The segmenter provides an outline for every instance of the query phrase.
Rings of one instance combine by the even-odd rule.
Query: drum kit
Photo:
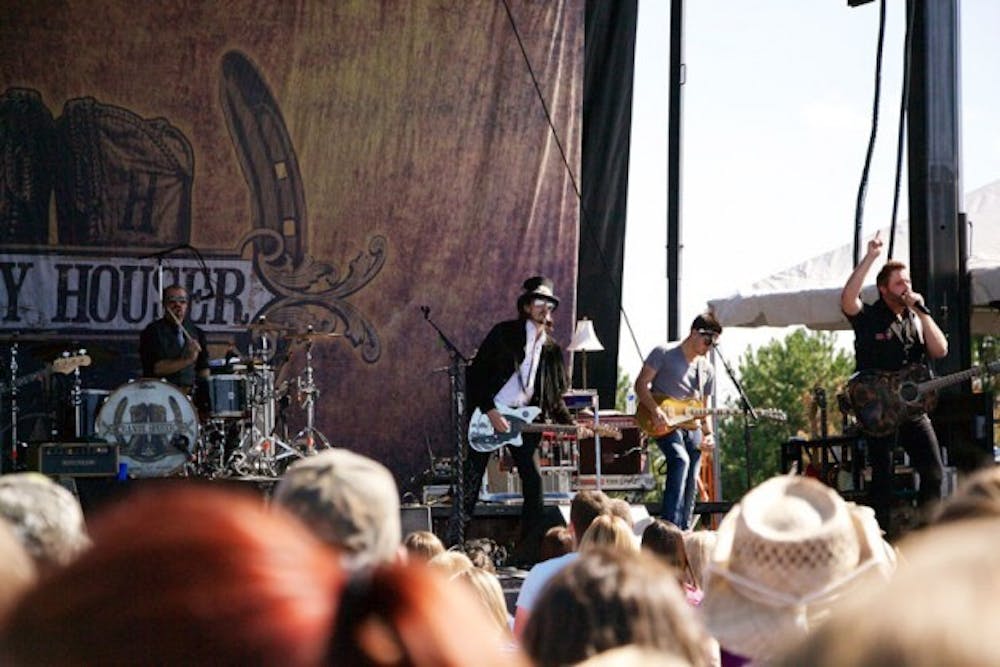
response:
[[[139,378],[112,390],[83,388],[78,366],[90,364],[85,350],[64,352],[45,372],[73,373],[70,395],[72,440],[117,444],[120,464],[130,478],[179,476],[213,478],[278,477],[291,462],[331,446],[328,438],[315,426],[315,407],[320,391],[315,382],[312,347],[314,341],[342,334],[314,332],[311,327],[300,333],[260,321],[250,326],[253,342],[246,357],[231,349],[224,359],[210,361],[210,375],[198,390],[208,392],[208,401],[199,400],[197,404],[210,406],[199,411],[192,399],[180,388],[160,378]],[[283,337],[290,345],[301,344],[305,349],[305,362],[301,373],[290,381],[277,382],[276,343]],[[288,439],[282,411],[296,398],[307,419],[304,427]],[[16,394],[10,398],[16,407]]]

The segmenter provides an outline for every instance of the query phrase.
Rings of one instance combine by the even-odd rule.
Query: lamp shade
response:
[[[576,329],[570,345],[566,348],[570,351],[600,351],[605,349],[596,335],[593,326],[593,321],[587,318],[583,318],[577,322]]]

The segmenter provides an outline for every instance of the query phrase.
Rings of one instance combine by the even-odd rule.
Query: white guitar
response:
[[[468,438],[470,446],[473,450],[486,453],[494,451],[504,446],[519,446],[523,444],[522,433],[533,432],[578,433],[582,427],[570,424],[531,423],[541,414],[541,408],[534,406],[527,406],[515,408],[497,405],[497,409],[507,419],[511,429],[506,433],[496,432],[488,416],[476,407],[469,421]],[[584,434],[594,431],[603,437],[622,438],[621,432],[613,427],[598,424],[593,427],[589,426],[584,429]]]

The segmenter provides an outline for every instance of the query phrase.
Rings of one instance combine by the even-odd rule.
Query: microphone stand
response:
[[[723,354],[717,342],[714,348],[720,359],[728,376],[736,388],[740,398],[741,407],[743,411],[743,425],[744,447],[746,466],[746,472],[747,492],[752,488],[750,460],[751,440],[751,426],[758,421],[759,417],[737,376]]]
[[[463,544],[465,525],[470,517],[466,517],[464,508],[465,486],[464,472],[466,456],[464,444],[465,439],[464,424],[466,396],[465,377],[464,369],[470,363],[460,350],[431,318],[429,305],[419,307],[427,323],[434,328],[449,354],[450,360],[448,373],[450,381],[452,430],[456,455],[453,473],[454,477],[454,490],[452,496],[452,514],[449,541],[458,544]]]

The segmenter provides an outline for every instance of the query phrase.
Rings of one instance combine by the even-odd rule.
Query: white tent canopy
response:
[[[853,247],[849,244],[808,260],[754,283],[750,288],[725,298],[710,300],[709,306],[724,327],[743,327],[804,325],[817,330],[848,329],[849,324],[840,311],[839,298],[841,290],[853,268]],[[970,250],[967,264],[971,279],[971,301],[973,305],[972,332],[982,334],[1000,334],[1000,312],[996,307],[1000,301],[1000,180],[966,194],[964,207],[969,225]],[[898,223],[894,249],[895,258],[906,261],[908,257],[908,222]],[[861,297],[866,301],[873,301],[877,296],[873,270]],[[882,238],[888,240],[888,229],[882,229]]]

